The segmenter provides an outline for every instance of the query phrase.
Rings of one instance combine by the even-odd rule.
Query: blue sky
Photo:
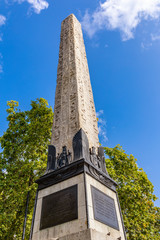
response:
[[[83,25],[84,37],[96,109],[100,119],[100,140],[105,146],[113,147],[118,144],[122,145],[128,154],[133,154],[138,160],[138,166],[142,167],[155,187],[155,194],[160,198],[160,159],[159,155],[160,145],[160,62],[160,0],[103,0],[100,4],[99,0],[83,0],[79,1],[71,0],[38,0],[1,0],[0,5],[0,124],[0,136],[7,129],[6,114],[6,102],[10,100],[18,100],[22,110],[26,110],[30,108],[30,101],[40,97],[47,99],[50,105],[54,107],[54,97],[55,93],[61,21],[73,12]],[[160,207],[160,199],[155,203]]]

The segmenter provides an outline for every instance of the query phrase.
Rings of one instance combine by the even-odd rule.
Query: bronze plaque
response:
[[[117,221],[117,216],[114,199],[105,194],[97,189],[95,187],[91,186],[92,193],[92,197],[94,213],[94,217],[96,220],[101,222],[117,230],[119,230],[118,219]]]
[[[78,210],[77,185],[74,185],[74,186],[67,188],[49,195],[45,197],[43,197],[41,214],[40,229],[40,230],[58,225],[67,222],[71,221],[78,218]]]

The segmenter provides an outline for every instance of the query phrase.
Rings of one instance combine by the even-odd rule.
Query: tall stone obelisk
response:
[[[72,14],[62,22],[57,82],[55,101],[53,130],[51,144],[48,149],[48,154],[47,169],[43,176],[36,181],[38,188],[33,217],[30,240],[126,240],[125,230],[117,194],[116,190],[117,184],[107,173],[103,147],[99,146],[97,122],[89,73],[82,33],[81,26],[76,17]]]
[[[57,83],[55,100],[54,115],[53,130],[51,143],[56,147],[57,153],[60,153],[64,144],[68,150],[72,152],[72,140],[75,134],[82,128],[86,134],[89,142],[89,146],[97,148],[99,146],[97,122],[95,109],[89,73],[88,66],[82,32],[81,25],[74,15],[72,14],[62,22],[61,29],[61,33],[59,55],[59,59],[57,75]]]

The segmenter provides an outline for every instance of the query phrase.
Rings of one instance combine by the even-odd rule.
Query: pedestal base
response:
[[[77,166],[80,166],[76,171],[72,171],[72,175],[67,175],[66,168],[60,170],[65,173],[58,176],[55,172],[45,176],[38,180],[39,188],[33,229],[32,240],[126,240],[122,217],[115,186],[115,182],[111,180],[108,176],[98,175],[98,171],[92,171],[94,170],[93,166],[89,166],[85,161],[80,161]],[[70,174],[73,166],[68,166]]]

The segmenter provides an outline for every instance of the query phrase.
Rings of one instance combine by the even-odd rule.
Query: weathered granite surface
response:
[[[72,140],[74,136],[78,131],[81,127],[87,135],[89,142],[89,148],[93,147],[97,148],[99,146],[97,122],[95,109],[89,73],[88,66],[82,32],[81,25],[74,15],[72,14],[62,22],[61,29],[61,33],[59,55],[59,59],[57,75],[57,83],[55,99],[54,116],[53,129],[51,142],[56,148],[56,152],[61,153],[63,146],[67,146],[67,148],[72,154]]]

